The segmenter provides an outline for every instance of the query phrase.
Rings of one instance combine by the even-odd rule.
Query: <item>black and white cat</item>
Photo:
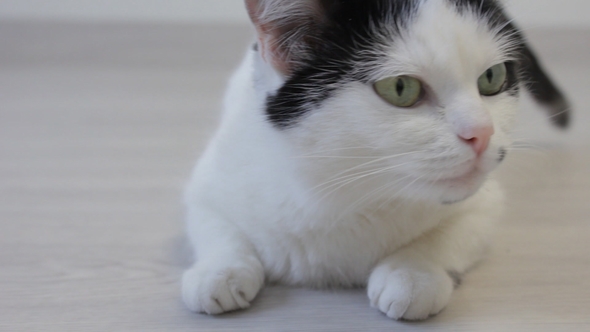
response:
[[[456,278],[482,258],[490,242],[494,224],[503,211],[503,193],[498,185],[489,175],[505,158],[511,144],[510,135],[518,108],[520,88],[525,87],[550,111],[555,124],[565,127],[569,119],[565,99],[543,72],[522,35],[495,0],[246,0],[246,5],[258,33],[258,42],[249,52],[232,80],[226,97],[222,124],[196,167],[185,198],[188,206],[188,232],[198,260],[183,276],[183,298],[190,310],[212,314],[247,308],[266,281],[310,287],[342,287],[367,286],[371,305],[394,319],[422,320],[441,311],[449,302]]]

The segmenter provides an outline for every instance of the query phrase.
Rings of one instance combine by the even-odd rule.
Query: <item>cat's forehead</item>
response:
[[[480,75],[482,71],[493,65],[511,60],[513,49],[515,45],[509,34],[502,30],[508,22],[498,22],[493,20],[490,13],[483,11],[479,11],[468,2],[463,0],[463,6],[458,6],[456,1],[424,0],[419,2],[410,18],[405,23],[395,34],[390,34],[388,41],[384,43],[385,63],[383,69],[391,75],[398,74],[406,74],[421,75],[425,73],[441,72],[467,76]]]

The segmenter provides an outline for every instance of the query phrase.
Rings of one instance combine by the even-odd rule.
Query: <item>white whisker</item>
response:
[[[345,174],[362,168],[368,166],[375,164],[379,162],[384,161],[391,159],[418,153],[425,152],[423,151],[416,151],[394,155],[383,157],[378,158],[362,164],[355,166],[344,171],[338,173],[333,176],[327,181],[311,189],[313,190],[317,189],[327,184],[341,180],[345,178],[358,175],[360,173],[355,173],[351,175],[345,175]],[[373,170],[369,170],[370,173]]]

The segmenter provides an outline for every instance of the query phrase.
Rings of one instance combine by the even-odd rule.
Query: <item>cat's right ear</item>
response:
[[[246,8],[258,34],[258,46],[263,58],[282,74],[287,75],[292,72],[308,53],[314,40],[314,35],[319,30],[319,26],[323,24],[324,9],[321,5],[326,1],[314,0],[245,0]]]

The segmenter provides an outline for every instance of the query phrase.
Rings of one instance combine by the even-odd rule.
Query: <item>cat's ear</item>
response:
[[[286,75],[293,71],[296,66],[305,58],[313,47],[313,43],[317,41],[315,37],[324,19],[324,0],[245,0],[246,7],[258,34],[259,50],[266,61],[273,65],[275,69]]]
[[[530,46],[524,43],[522,50],[522,55],[521,59],[522,63],[520,76],[526,87],[536,101],[547,109],[549,113],[551,121],[557,126],[561,128],[568,128],[571,118],[571,110],[570,105],[566,98],[542,67]]]

